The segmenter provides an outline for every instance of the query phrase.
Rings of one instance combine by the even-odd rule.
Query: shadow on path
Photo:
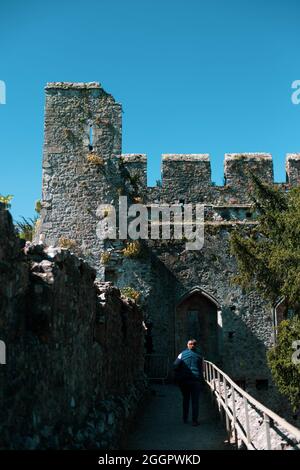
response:
[[[136,450],[148,450],[152,449],[159,450],[216,450],[233,449],[227,442],[227,435],[224,426],[219,419],[216,411],[211,402],[209,392],[206,390],[201,393],[200,399],[199,426],[193,427],[190,420],[186,425],[182,421],[182,402],[180,390],[174,385],[151,385],[152,395],[145,403],[141,412],[133,424],[131,431],[127,438],[127,442],[123,442],[123,449]]]

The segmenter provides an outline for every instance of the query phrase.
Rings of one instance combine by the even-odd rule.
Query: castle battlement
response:
[[[195,194],[199,197],[205,196],[205,201],[209,201],[211,195],[211,202],[222,202],[222,194],[225,198],[224,202],[228,203],[229,199],[225,196],[231,192],[235,192],[234,198],[236,203],[240,200],[241,205],[249,200],[247,196],[248,186],[250,182],[250,172],[257,174],[265,183],[287,186],[294,186],[300,184],[300,153],[286,154],[285,168],[286,172],[286,181],[281,183],[274,183],[272,154],[268,153],[226,153],[224,159],[224,185],[215,185],[211,178],[210,154],[163,154],[161,161],[161,185],[153,188],[147,188],[147,156],[143,154],[122,154],[123,161],[130,174],[141,174],[140,185],[150,194],[160,198],[171,196],[176,200],[188,195]]]
[[[229,203],[230,199],[234,199],[234,203],[248,203],[247,195],[249,179],[249,170],[259,175],[262,180],[268,183],[274,183],[272,154],[268,153],[226,153],[224,159],[224,185],[217,185],[212,181],[210,155],[206,153],[200,154],[163,154],[161,162],[161,184],[153,188],[147,188],[147,155],[138,153],[122,155],[122,107],[114,98],[103,89],[99,82],[78,83],[68,82],[51,82],[46,85],[45,143],[44,148],[44,169],[49,172],[50,166],[54,170],[59,161],[67,164],[68,160],[77,160],[78,165],[83,165],[90,150],[98,157],[105,160],[108,166],[115,166],[113,173],[117,172],[117,163],[120,157],[131,176],[139,177],[138,183],[144,193],[148,193],[149,198],[184,199],[198,199],[202,202],[215,203]],[[286,181],[281,184],[296,185],[300,183],[300,153],[289,153],[286,157]]]
[[[161,162],[161,183],[154,187],[147,187],[147,155],[139,153],[122,154],[122,106],[96,82],[85,83],[55,82],[47,84],[45,90],[46,94],[43,169],[43,186],[41,220],[41,233],[45,235],[45,239],[54,243],[61,237],[84,240],[86,246],[97,256],[101,250],[95,237],[95,214],[98,205],[117,201],[118,195],[129,193],[136,197],[141,196],[144,203],[186,203],[193,202],[213,206],[231,205],[236,207],[251,203],[251,181],[249,175],[249,169],[267,183],[274,183],[272,155],[268,153],[226,153],[224,160],[224,185],[216,185],[211,179],[211,164],[209,154],[163,154]],[[278,184],[287,189],[300,183],[300,153],[291,153],[286,155],[286,182]]]

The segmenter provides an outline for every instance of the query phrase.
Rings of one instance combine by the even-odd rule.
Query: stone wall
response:
[[[0,422],[0,448],[116,448],[128,422],[134,414],[145,389],[144,372],[144,338],[141,312],[132,301],[121,298],[119,290],[110,283],[95,281],[96,273],[87,263],[64,249],[30,245],[22,249],[19,239],[15,236],[9,212],[0,207],[0,290],[0,339],[5,342],[7,350],[6,365],[0,365],[0,397],[1,401]]]

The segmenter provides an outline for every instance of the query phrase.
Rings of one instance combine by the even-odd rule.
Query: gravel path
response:
[[[133,425],[128,437],[127,442],[123,445],[123,449],[136,450],[201,450],[208,449],[215,450],[232,449],[227,442],[227,436],[223,425],[218,418],[217,413],[212,404],[208,391],[203,391],[200,398],[199,427],[192,427],[191,420],[186,424],[183,423],[181,418],[182,414],[181,409],[182,404],[180,390],[174,385],[151,385],[152,394],[144,405],[143,409]]]

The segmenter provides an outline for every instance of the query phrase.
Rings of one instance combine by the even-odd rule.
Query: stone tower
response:
[[[99,268],[98,275],[104,277],[99,259],[104,243],[96,237],[97,218],[96,213],[98,204],[112,203],[118,195],[118,189],[121,185],[118,163],[121,152],[121,105],[116,102],[113,97],[104,91],[98,83],[49,83],[46,87],[46,95],[44,140],[41,224],[36,238],[49,245],[59,245],[72,248],[75,252],[82,253],[92,265]]]

